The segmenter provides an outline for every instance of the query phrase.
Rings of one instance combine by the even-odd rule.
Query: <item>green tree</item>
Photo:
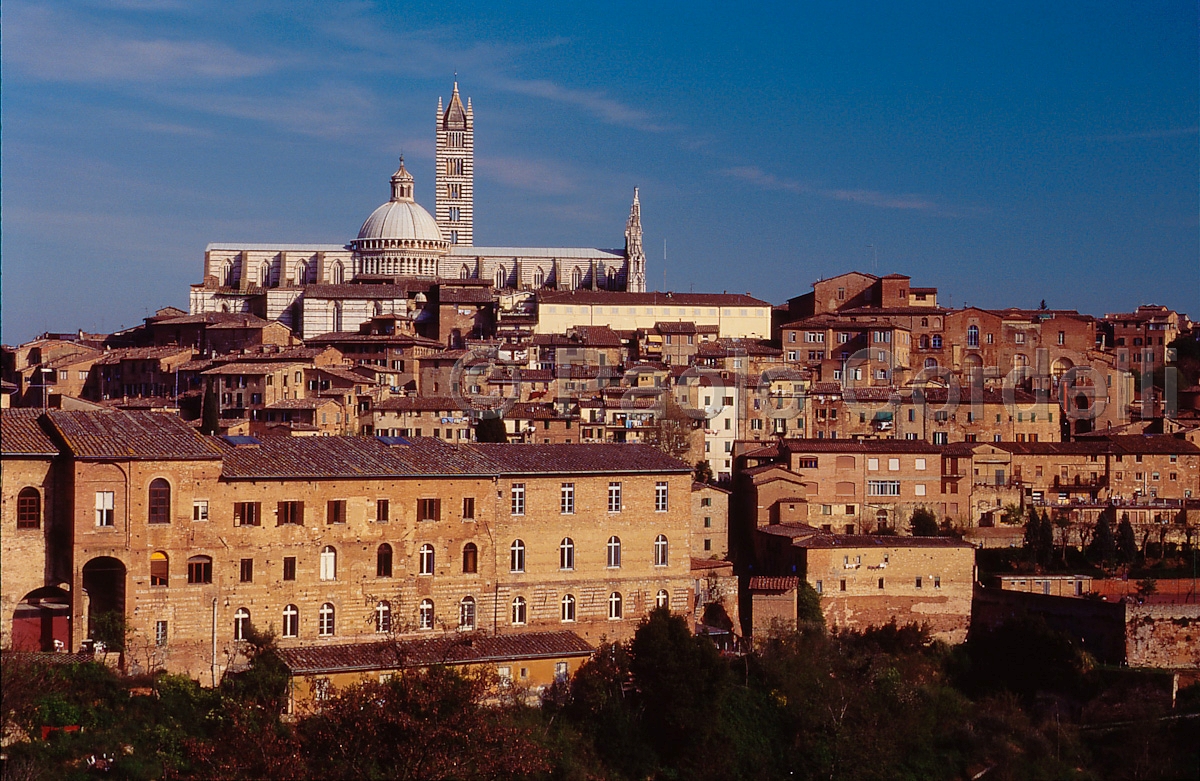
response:
[[[700,460],[695,463],[693,478],[695,482],[702,483],[711,483],[715,477],[709,460]]]
[[[205,386],[203,400],[200,433],[207,435],[217,435],[220,430],[220,421],[218,392],[211,379]]]
[[[923,508],[918,508],[912,512],[909,527],[912,536],[933,537],[939,535],[939,529],[935,514],[930,510]]]
[[[272,632],[261,632],[251,625],[246,630],[244,652],[250,662],[246,669],[235,673],[226,673],[221,682],[221,691],[244,702],[260,706],[268,712],[277,713],[282,710],[290,677],[289,670],[279,651],[275,636]]]
[[[1116,512],[1107,507],[1099,516],[1092,538],[1087,548],[1086,553],[1088,560],[1096,564],[1110,564],[1116,556],[1116,541],[1114,537],[1110,516]]]
[[[798,598],[797,615],[798,621],[825,628],[825,621],[820,602],[820,596],[807,580],[801,579],[798,588]]]
[[[1053,558],[1055,548],[1054,537],[1054,527],[1050,519],[1048,512],[1044,509],[1040,520],[1038,541],[1039,557],[1039,563],[1043,566],[1049,566]]]
[[[1117,559],[1120,563],[1129,564],[1135,561],[1138,551],[1136,537],[1127,513],[1123,513],[1117,528],[1116,541],[1116,549]]]
[[[507,431],[503,419],[498,412],[487,411],[482,414],[476,426],[476,441],[484,443],[507,443]]]

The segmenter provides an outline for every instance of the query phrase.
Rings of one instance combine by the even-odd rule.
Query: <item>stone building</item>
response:
[[[55,520],[46,527],[71,530],[60,538],[46,537],[44,577],[6,586],[4,594],[26,594],[49,581],[67,595],[73,620],[66,645],[76,650],[109,615],[123,616],[127,630],[126,656],[139,664],[216,678],[238,658],[239,640],[250,625],[274,629],[285,647],[466,631],[497,635],[568,628],[590,642],[630,637],[640,619],[659,604],[684,614],[691,610],[691,469],[650,447],[598,445],[460,445],[419,438],[338,437],[208,438],[173,416],[153,413],[50,412],[29,425],[30,452],[4,456],[5,491],[39,490]],[[50,458],[32,451],[54,442],[53,468],[28,470],[27,461]],[[5,499],[5,528],[15,524],[16,508]],[[11,555],[39,557],[41,541]],[[9,574],[10,535],[4,535],[4,573]],[[8,481],[10,471],[29,485]]]

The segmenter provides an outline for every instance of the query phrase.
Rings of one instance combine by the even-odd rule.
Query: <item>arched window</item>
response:
[[[619,568],[621,565],[621,540],[616,536],[611,536],[607,543],[607,567],[612,568]]]
[[[655,566],[668,566],[669,549],[667,536],[659,534],[654,541],[654,562]]]
[[[931,345],[933,349],[941,349],[943,345],[942,340],[942,336],[934,334],[931,339]]]
[[[337,558],[336,550],[331,546],[324,546],[320,553],[319,564],[319,574],[321,581],[336,580]]]
[[[460,270],[460,279],[469,279],[471,275],[471,272],[468,266],[464,264]]]
[[[153,587],[165,587],[169,585],[169,559],[166,553],[161,551],[156,551],[150,555],[150,585]]]
[[[612,592],[608,600],[608,618],[611,620],[618,620],[622,618],[623,614],[622,595],[618,592]]]
[[[560,569],[565,570],[574,570],[574,559],[575,547],[572,539],[568,537],[563,539],[560,544]]]
[[[561,620],[564,622],[574,622],[576,619],[576,598],[571,594],[565,594],[561,601]]]
[[[1022,368],[1028,366],[1028,356],[1022,353],[1013,354],[1013,368]]]
[[[506,276],[505,270],[503,266],[499,266],[496,270],[495,275],[495,287],[500,288],[504,287]]]
[[[192,556],[188,560],[188,584],[208,584],[212,582],[212,558],[205,555]]]
[[[343,308],[340,300],[333,303],[333,329],[335,332],[339,332],[343,330]]]
[[[577,267],[572,270],[571,285],[572,289],[579,289],[583,284],[583,275],[581,270]]]
[[[919,349],[929,349],[929,339],[928,335],[921,335],[919,339]]]
[[[377,577],[386,578],[392,577],[393,555],[392,547],[387,543],[382,543],[377,550]]]
[[[342,284],[344,281],[344,266],[339,260],[333,264],[332,271],[332,284]]]
[[[435,555],[433,545],[427,543],[422,545],[419,551],[419,575],[432,575],[434,571]]]
[[[300,261],[296,268],[296,283],[300,285],[306,284],[308,280],[308,266],[304,261]]]
[[[967,329],[967,347],[979,347],[979,328],[975,325],[970,325]]]
[[[533,278],[533,286],[536,288],[541,288],[545,286],[545,273],[543,269],[539,267],[535,271]]]
[[[428,599],[423,599],[420,603],[418,613],[418,629],[423,630],[428,630],[433,629],[434,623],[434,604],[432,600]]]
[[[525,571],[525,545],[522,540],[518,539],[513,541],[510,547],[510,572],[519,573]]]
[[[263,263],[260,269],[260,285],[265,288],[270,287],[271,277],[271,267],[269,263]]]
[[[35,488],[27,487],[19,492],[17,506],[17,529],[39,529],[41,522],[41,501],[40,494]]]
[[[460,602],[460,610],[459,629],[464,630],[474,630],[476,627],[476,600],[471,596],[466,596]]]
[[[525,625],[527,616],[527,605],[526,601],[523,597],[520,596],[513,598],[511,616],[513,625]]]
[[[250,613],[246,608],[242,607],[235,612],[234,619],[234,641],[243,641],[247,639],[250,626]]]
[[[472,542],[467,542],[463,549],[462,560],[462,569],[463,573],[472,574],[477,572],[478,560],[478,550],[476,544]]]
[[[929,357],[925,359],[924,364],[925,369],[936,369],[938,366],[938,362],[936,358]]]
[[[297,607],[293,604],[288,604],[283,611],[282,634],[283,638],[294,638],[298,636],[299,620],[299,612]]]
[[[615,268],[609,267],[607,270],[607,288],[610,290],[617,290],[617,273]]]
[[[157,478],[150,483],[149,490],[148,522],[152,524],[165,524],[170,522],[171,487],[165,479]]]
[[[670,604],[670,600],[668,591],[664,589],[660,589],[657,593],[656,598],[656,608],[665,608],[669,609]]]
[[[385,600],[377,603],[375,610],[375,631],[378,633],[387,633],[391,631],[391,619],[392,619],[390,602]]]
[[[333,605],[327,602],[321,605],[319,612],[319,635],[325,637],[333,636],[335,629],[335,610]]]

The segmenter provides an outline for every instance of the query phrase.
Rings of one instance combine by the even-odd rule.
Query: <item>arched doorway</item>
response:
[[[82,587],[88,599],[86,636],[92,640],[103,641],[109,649],[119,650],[123,649],[124,633],[126,578],[126,567],[120,560],[110,557],[97,557],[84,565],[82,573]]]
[[[70,641],[70,593],[56,586],[48,586],[29,592],[19,602],[13,614],[11,643],[13,651],[49,652],[59,650],[65,650]]]

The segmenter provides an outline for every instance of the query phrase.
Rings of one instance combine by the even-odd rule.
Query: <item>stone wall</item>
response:
[[[1126,608],[1125,626],[1127,663],[1132,667],[1147,667],[1173,669],[1183,668],[1200,669],[1200,604],[1144,605],[1128,604]]]

